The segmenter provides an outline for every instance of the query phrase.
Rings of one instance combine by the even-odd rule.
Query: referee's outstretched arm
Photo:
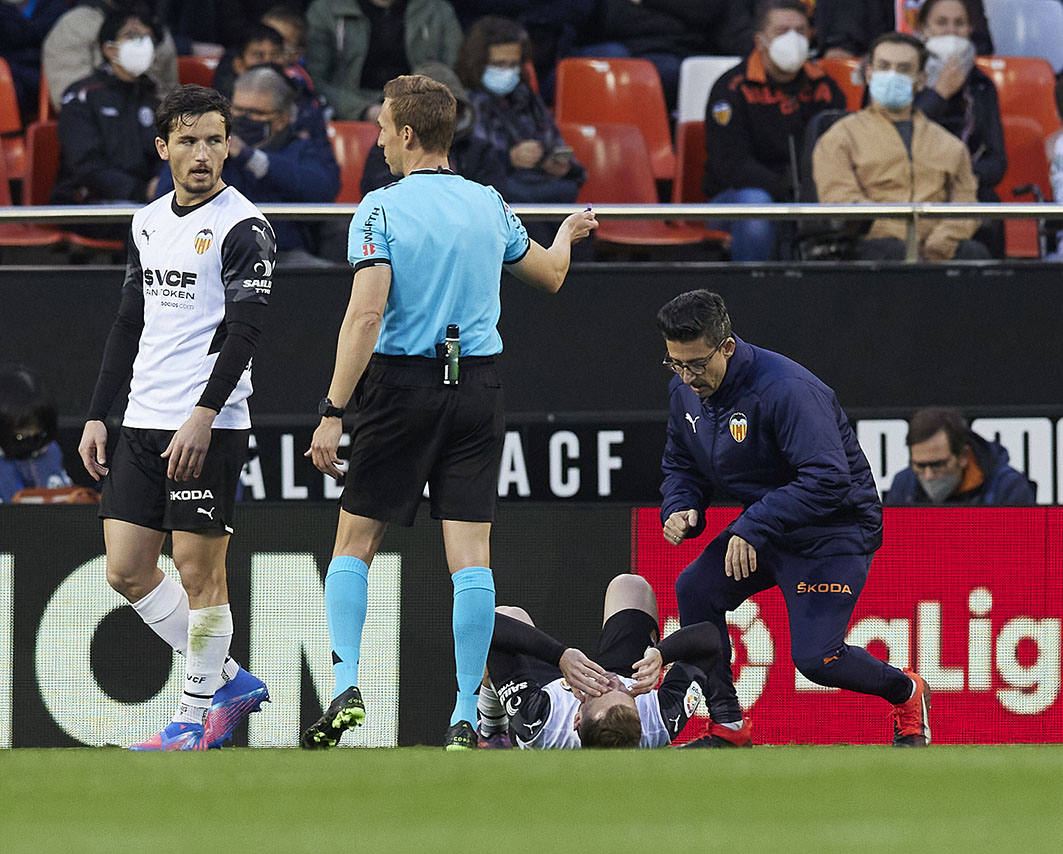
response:
[[[529,250],[519,262],[505,266],[508,270],[521,280],[535,287],[554,293],[560,289],[568,272],[572,244],[588,236],[598,225],[594,212],[589,209],[568,216],[560,226],[552,244],[548,249],[531,239]]]

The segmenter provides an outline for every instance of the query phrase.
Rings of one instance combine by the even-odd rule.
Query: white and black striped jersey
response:
[[[141,209],[133,217],[124,288],[139,291],[143,298],[143,326],[132,371],[129,398],[123,423],[126,427],[176,430],[189,418],[194,407],[216,396],[219,413],[212,426],[224,429],[248,429],[251,425],[246,399],[252,394],[250,348],[230,350],[243,356],[233,367],[228,381],[217,382],[213,389],[223,389],[218,395],[208,394],[208,382],[225,371],[216,362],[228,335],[227,316],[234,327],[241,310],[268,303],[277,249],[272,228],[253,204],[232,187],[225,187],[218,194],[196,206],[178,207],[173,191]]]
[[[520,696],[528,707],[523,709],[514,706],[514,699],[519,703],[518,694],[505,699],[504,704],[519,747],[523,749],[580,749],[582,745],[574,726],[575,715],[580,704],[564,679],[557,679],[533,692],[523,691]],[[658,688],[634,698],[643,728],[638,748],[659,748],[668,746],[678,736],[697,707],[703,695],[705,676],[700,669],[677,661],[671,668]],[[620,676],[625,686],[630,687],[634,680]]]

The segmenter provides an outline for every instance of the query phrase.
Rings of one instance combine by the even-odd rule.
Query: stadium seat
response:
[[[703,183],[707,155],[705,140],[705,124],[703,120],[679,123],[676,130],[677,171],[673,182],[671,199],[672,203],[707,203]],[[728,245],[730,241],[730,233],[706,228],[704,232],[705,239],[718,242],[723,245]]]
[[[1063,72],[1063,5],[1057,0],[984,0],[984,6],[996,54],[1003,56],[1037,57],[1047,60],[1055,73]]]
[[[31,123],[26,132],[26,161],[27,177],[23,189],[23,203],[29,205],[49,205],[50,194],[58,174],[60,162],[60,145],[57,131],[58,125],[57,121]],[[62,231],[63,240],[74,246],[95,251],[116,252],[124,250],[126,242],[119,240],[89,237],[70,231]]]
[[[1041,58],[1004,56],[977,57],[977,66],[992,79],[997,89],[1002,117],[1021,116],[1037,120],[1042,126],[1043,134],[1047,136],[1061,126],[1054,98],[1055,77],[1048,62]]]
[[[677,124],[700,121],[704,121],[706,114],[706,106],[711,89],[722,74],[741,62],[743,58],[736,56],[695,56],[684,59],[680,67],[677,102]],[[679,144],[677,136],[677,149]]]
[[[219,62],[217,57],[189,56],[178,56],[178,79],[180,84],[195,84],[207,87],[213,87],[214,74]]]
[[[846,110],[855,111],[861,109],[865,90],[865,83],[860,58],[823,58],[815,62],[835,81],[842,91],[846,100]]]
[[[558,123],[571,123],[587,125],[612,124],[634,125],[642,134],[651,158],[653,177],[661,181],[670,181],[675,173],[675,159],[664,96],[658,72],[651,62],[641,59],[565,58],[558,63],[556,72],[555,117]]]
[[[44,71],[42,66],[41,72],[38,102],[38,110],[37,121],[48,121],[56,118],[56,114],[52,105],[47,82]]]
[[[8,180],[22,180],[25,166],[24,161],[25,157],[23,127],[16,92],[10,70],[6,61],[0,56],[0,143],[5,161],[5,170]]]
[[[1003,126],[1008,167],[1003,179],[996,189],[1003,202],[1030,202],[1031,198],[1016,198],[1012,191],[1016,188],[1029,185],[1036,186],[1047,196],[1050,192],[1048,163],[1045,157],[1045,137],[1040,123],[1030,117],[1014,116],[1003,116]],[[1038,258],[1040,253],[1038,221],[1029,219],[1006,219],[1005,224],[1005,237],[1006,255],[1011,258]]]
[[[657,204],[658,196],[649,154],[643,136],[635,125],[610,123],[590,124],[565,123],[560,126],[562,136],[573,147],[575,157],[587,168],[587,178],[576,201],[583,204]],[[668,246],[691,245],[707,242],[713,233],[699,225],[651,220],[602,219],[595,235],[596,241],[637,246]]]
[[[36,247],[62,244],[65,235],[57,228],[43,225],[2,222],[0,226],[0,247]],[[0,207],[11,208],[13,201],[4,158],[0,157]]]
[[[340,169],[341,187],[334,201],[338,203],[357,204],[362,198],[360,185],[367,157],[379,136],[380,129],[376,123],[353,121],[330,121],[327,130],[335,158]]]

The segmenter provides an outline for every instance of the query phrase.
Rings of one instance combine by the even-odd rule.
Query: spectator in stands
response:
[[[254,66],[266,64],[282,64],[285,52],[284,39],[278,31],[262,23],[255,23],[248,26],[241,39],[233,50],[222,57],[215,72],[213,87],[231,100],[235,78]]]
[[[746,0],[702,0],[698,2],[676,2],[672,0],[597,0],[596,11],[587,28],[588,35],[575,54],[590,57],[632,57],[649,59],[658,70],[669,109],[675,107],[680,65],[686,57],[696,55],[746,55],[753,49],[753,23]]]
[[[907,30],[906,21],[898,22],[896,14],[896,0],[816,0],[814,20],[817,50],[826,58],[852,58],[866,55],[871,44],[879,35],[897,30]],[[979,55],[993,54],[993,48],[982,0],[972,0],[968,15],[972,26],[971,38]]]
[[[9,503],[17,492],[24,488],[57,488],[71,485],[71,480],[64,468],[61,449],[55,439],[57,428],[57,414],[55,404],[43,387],[38,376],[32,371],[22,365],[6,364],[0,366],[0,503]]]
[[[718,203],[759,204],[796,201],[793,188],[798,182],[793,153],[802,149],[806,125],[814,115],[825,109],[845,109],[845,98],[836,83],[808,58],[810,29],[806,8],[800,0],[763,0],[757,5],[755,48],[745,61],[721,76],[710,93],[705,122],[707,155],[704,185],[707,198]],[[734,261],[765,261],[777,256],[777,226],[770,220],[738,220],[729,224],[732,236],[731,256]]]
[[[339,170],[327,139],[292,130],[296,113],[296,90],[284,75],[271,67],[255,67],[236,78],[232,99],[233,119],[228,158],[221,174],[223,183],[234,187],[254,203],[332,202],[339,190]],[[326,263],[313,254],[313,234],[295,222],[277,219],[272,223],[277,241],[277,260],[280,265],[316,265]],[[160,175],[157,195],[161,196],[174,187],[167,167]]]
[[[523,76],[523,66],[530,56],[530,43],[524,30],[515,21],[488,15],[473,24],[461,46],[456,67],[459,79],[469,90],[476,117],[473,135],[491,146],[505,171],[504,186],[495,187],[510,202],[573,202],[586,177],[584,169],[572,156],[572,149],[567,147],[545,103],[530,88]]]
[[[272,28],[281,35],[284,43],[283,62],[286,66],[297,66],[305,68],[308,23],[304,14],[296,7],[286,4],[278,4],[270,7],[261,17],[260,22]]]
[[[976,202],[977,185],[964,143],[912,107],[915,93],[923,85],[927,50],[917,38],[903,33],[886,33],[872,43],[870,59],[869,107],[839,119],[818,141],[813,152],[813,170],[819,201],[826,203],[911,202]],[[923,261],[988,258],[986,247],[970,239],[978,225],[977,220],[923,219],[917,223],[918,253]],[[874,220],[867,236],[858,241],[858,257],[865,260],[904,260],[907,223],[903,219]]]
[[[992,80],[975,66],[975,48],[971,38],[969,0],[925,0],[918,12],[918,34],[924,41],[929,52],[926,85],[915,98],[915,106],[930,119],[940,124],[965,143],[971,158],[972,169],[978,182],[977,199],[982,202],[1000,202],[994,187],[1002,180],[1007,169],[1004,135],[996,88]],[[982,226],[976,236],[990,251],[994,257],[1004,257],[1004,222],[996,220]]]
[[[176,47],[168,29],[159,26],[156,22],[154,3],[149,0],[134,2],[127,0],[89,0],[69,10],[61,16],[44,41],[42,59],[43,67],[52,103],[58,110],[63,95],[72,84],[89,76],[103,60],[96,36],[108,11],[122,9],[134,11],[146,21],[151,21],[153,31],[159,33],[154,49],[153,60],[146,73],[156,86],[156,93],[160,99],[178,84]]]
[[[383,100],[383,85],[394,77],[410,73],[413,68],[430,61],[438,61],[453,68],[462,37],[460,25],[452,7],[444,0],[315,0],[308,9],[307,68],[317,87],[334,110],[336,119],[376,122]]]
[[[554,71],[557,61],[575,52],[581,33],[598,4],[598,0],[451,0],[463,29],[466,33],[477,19],[486,15],[496,15],[517,21],[527,31],[532,47],[532,59],[538,80],[540,94],[547,103],[553,103]]]
[[[419,66],[415,71],[447,86],[454,95],[457,102],[457,114],[453,141],[449,153],[450,168],[459,175],[482,184],[494,187],[500,191],[505,186],[506,168],[489,143],[473,134],[477,115],[466,90],[453,70],[438,61]],[[364,194],[392,183],[396,180],[385,160],[383,149],[374,145],[370,151],[364,168],[360,191]]]
[[[8,64],[14,85],[23,125],[31,121],[37,110],[37,102],[40,83],[41,48],[48,32],[68,7],[64,0],[6,0],[0,6],[0,55]]]
[[[92,75],[69,86],[62,98],[58,124],[60,155],[59,173],[51,194],[52,204],[143,203],[154,198],[160,161],[155,146],[155,109],[158,103],[155,84],[145,73],[151,64],[158,35],[145,7],[138,11],[130,8],[108,11],[98,31],[97,42],[104,61]],[[127,224],[90,225],[79,226],[77,231],[91,237],[121,239],[129,232]]]
[[[1035,501],[1034,487],[1024,475],[1008,465],[1009,453],[997,442],[987,440],[971,431],[960,410],[948,407],[933,407],[918,410],[910,420],[907,440],[910,456],[910,466],[896,475],[886,497],[885,504],[894,506],[930,504],[941,505],[987,505],[1010,506],[1032,505]]]
[[[233,47],[239,43],[250,25],[262,19],[267,11],[274,7],[278,0],[157,0],[159,16],[170,27],[179,46],[181,54],[194,53],[196,45],[215,44],[219,49]],[[302,15],[308,4],[308,0],[285,0],[284,5]]]

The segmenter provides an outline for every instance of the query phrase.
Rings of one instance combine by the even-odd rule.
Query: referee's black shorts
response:
[[[162,531],[189,531],[216,528],[231,534],[236,494],[240,473],[246,462],[250,430],[217,429],[211,430],[211,440],[200,477],[180,482],[166,478],[169,460],[161,457],[176,431],[123,427],[106,476],[103,480],[98,514],[100,518],[111,518]]]
[[[497,480],[505,429],[501,383],[494,357],[462,357],[458,385],[442,385],[442,365],[433,358],[374,355],[354,395],[355,412],[351,435],[350,463],[340,504],[349,513],[404,526],[412,526],[426,482],[429,487],[432,518],[456,521],[493,522],[497,491]]]

